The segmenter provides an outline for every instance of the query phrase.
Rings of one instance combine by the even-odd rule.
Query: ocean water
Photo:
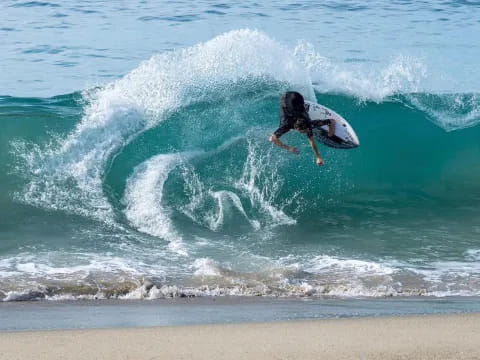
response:
[[[2,57],[0,76],[0,299],[4,301],[43,299],[152,299],[182,296],[252,295],[312,298],[347,297],[480,296],[480,70],[480,1],[386,1],[232,2],[82,1],[5,1],[0,3],[0,38]],[[317,168],[307,142],[298,134],[286,134],[284,141],[300,148],[299,157],[272,146],[267,140],[278,124],[278,97],[285,90],[295,90],[343,115],[357,131],[362,146],[349,151],[319,147],[326,165]]]

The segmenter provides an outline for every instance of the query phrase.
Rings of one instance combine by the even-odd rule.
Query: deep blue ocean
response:
[[[245,2],[185,1],[4,1],[0,3],[0,259],[0,300],[63,299],[152,299],[177,296],[250,295],[297,297],[480,296],[480,1],[285,1]],[[295,90],[343,115],[356,130],[362,146],[346,151],[319,146],[326,165],[317,168],[305,137],[291,132],[281,140],[300,149],[298,157],[274,146],[267,139],[278,126],[278,96],[288,90]]]

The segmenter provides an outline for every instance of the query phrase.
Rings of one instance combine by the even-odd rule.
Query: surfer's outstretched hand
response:
[[[316,163],[318,166],[322,166],[324,163],[323,159],[322,158],[318,158],[316,159]]]

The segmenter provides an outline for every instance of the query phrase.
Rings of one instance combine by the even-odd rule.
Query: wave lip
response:
[[[353,96],[362,101],[371,101],[380,102],[393,95],[417,92],[421,90],[422,83],[427,77],[427,69],[425,65],[417,59],[410,57],[400,55],[393,59],[388,65],[381,69],[368,70],[360,68],[358,69],[346,67],[334,62],[316,51],[312,44],[305,42],[301,42],[295,47],[294,52],[297,59],[305,66],[311,77],[316,90],[322,93],[340,93]]]
[[[459,130],[475,126],[480,122],[480,94],[475,93],[445,94],[419,93],[412,93],[404,96],[406,102],[423,112],[436,124],[447,131]]]

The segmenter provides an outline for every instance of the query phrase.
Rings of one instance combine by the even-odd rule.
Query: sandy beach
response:
[[[480,314],[434,315],[409,317],[365,318],[267,323],[248,323],[240,324],[164,327],[22,332],[0,332],[0,359],[83,359],[135,359],[139,360],[170,359],[480,359]]]

